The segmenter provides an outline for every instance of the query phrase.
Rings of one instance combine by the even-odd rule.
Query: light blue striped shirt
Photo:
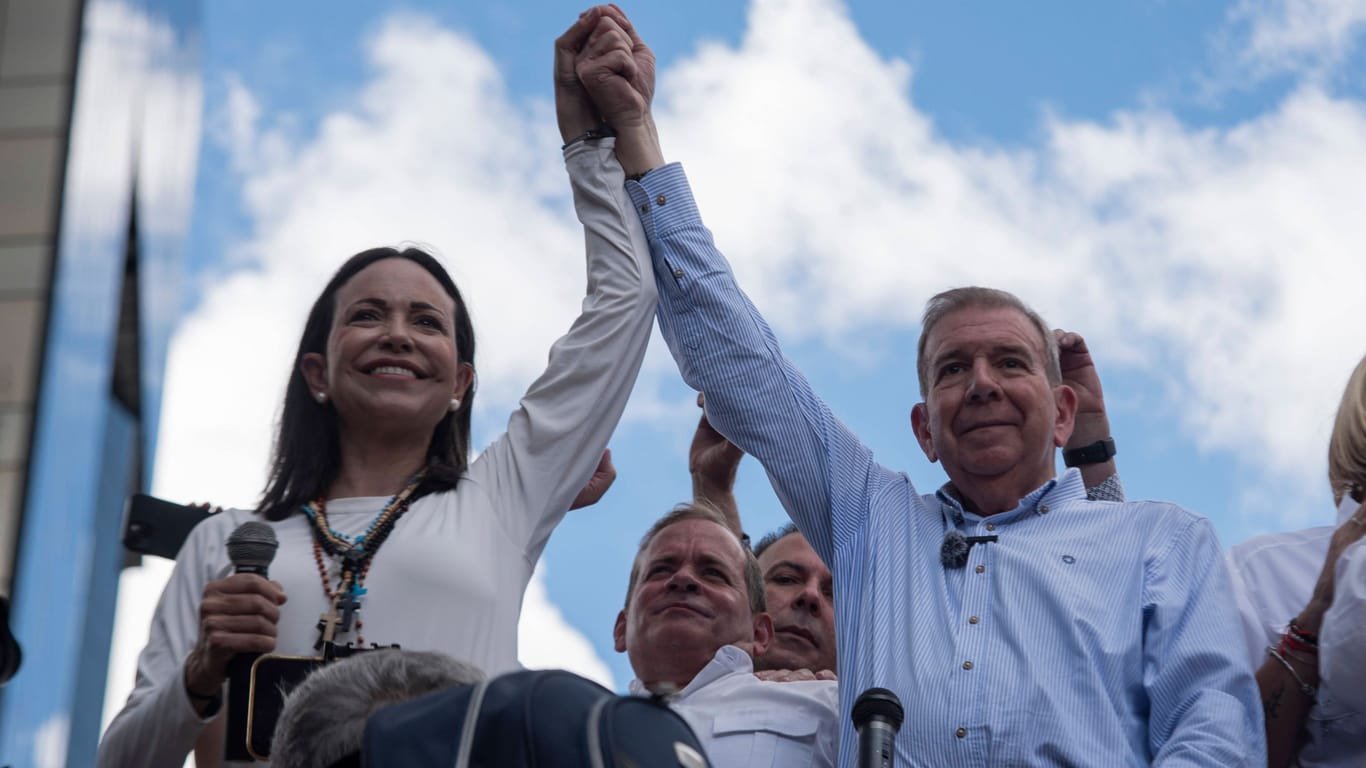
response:
[[[907,712],[896,746],[900,766],[1061,765],[1265,765],[1265,750],[1260,697],[1237,630],[1239,626],[1217,538],[1207,520],[1167,503],[1088,501],[1078,472],[1072,469],[1025,497],[1017,509],[985,518],[966,512],[946,493],[920,496],[906,475],[883,467],[812,391],[807,381],[782,354],[771,330],[739,288],[700,218],[681,166],[668,165],[627,186],[649,237],[660,294],[659,325],[687,383],[705,393],[708,415],[716,428],[763,463],[785,508],[834,573],[842,720],[840,765],[853,766],[857,739],[847,716],[858,693],[873,685],[896,691]],[[1000,541],[973,546],[965,567],[947,571],[938,553],[949,524],[967,535],[997,535]]]

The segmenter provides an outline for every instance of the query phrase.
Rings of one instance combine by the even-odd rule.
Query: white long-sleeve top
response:
[[[1347,550],[1337,565],[1334,600],[1320,631],[1320,682],[1317,695],[1306,725],[1307,741],[1299,753],[1297,765],[1310,768],[1366,765],[1366,643],[1366,551],[1360,542]],[[1335,525],[1259,536],[1230,548],[1227,558],[1248,653],[1254,667],[1260,667],[1267,657],[1267,646],[1275,646],[1287,625],[1308,603],[1325,561],[1333,532],[1350,518],[1360,505],[1344,496]]]
[[[454,490],[416,500],[375,556],[367,575],[361,616],[365,643],[400,644],[404,649],[441,651],[495,674],[517,667],[517,629],[523,594],[548,537],[592,473],[624,409],[648,343],[657,299],[647,245],[610,141],[577,143],[565,152],[576,208],[586,234],[588,290],[580,317],[551,350],[547,370],[532,384],[502,435],[477,458]],[[176,566],[154,614],[148,643],[139,658],[135,688],[104,736],[99,751],[99,766],[181,766],[206,722],[196,714],[182,684],[182,667],[197,638],[199,604],[206,584],[231,572],[224,542],[241,522],[260,518],[250,511],[233,510],[211,517],[193,531],[177,557]],[[314,655],[317,621],[329,608],[314,559],[310,529],[302,513],[272,524],[280,542],[269,576],[283,585],[288,601],[281,607],[276,654]],[[362,533],[389,499],[385,497],[329,500],[326,513],[333,528],[350,536]],[[337,637],[338,643],[355,640],[355,630]]]
[[[685,719],[696,734],[714,768],[832,768],[836,764],[839,731],[837,682],[833,681],[766,682],[755,677],[751,656],[737,646],[727,645],[720,648],[711,660],[669,704]],[[649,695],[639,680],[633,680],[629,688],[634,695]]]

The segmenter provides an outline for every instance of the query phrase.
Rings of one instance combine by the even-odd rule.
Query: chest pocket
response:
[[[714,719],[708,751],[712,764],[717,766],[742,765],[751,768],[809,768],[818,764],[815,758],[818,747],[816,742],[819,726],[817,718],[799,714],[780,716],[768,711],[742,710],[719,713]]]

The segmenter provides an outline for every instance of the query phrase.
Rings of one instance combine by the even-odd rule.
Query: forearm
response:
[[[126,703],[103,735],[97,752],[97,764],[103,768],[162,766],[180,768],[206,724],[186,690],[184,683],[185,662],[197,639],[199,606],[208,576],[222,565],[203,554],[213,546],[221,552],[221,543],[207,544],[213,537],[207,522],[220,523],[229,518],[216,516],[194,530],[176,558],[176,565],[158,601],[149,630],[147,643],[138,657],[135,686]]]
[[[622,127],[618,132],[615,150],[625,175],[630,178],[638,178],[644,174],[665,164],[662,151],[652,115],[648,113],[639,125]]]
[[[103,768],[158,767],[179,768],[193,749],[205,726],[184,691],[177,674],[154,681],[144,678],[141,669],[139,683],[128,703],[111,723],[101,740],[97,755],[97,765]]]
[[[848,513],[839,520],[840,528],[859,526],[862,497],[872,455],[839,423],[811,389],[809,383],[782,354],[770,328],[737,285],[728,266],[699,217],[681,168],[671,165],[650,172],[642,184],[627,184],[649,238],[660,297],[659,319],[661,331],[687,383],[705,395],[708,416],[716,430],[764,464],[787,511],[823,557],[830,558],[836,538],[832,520],[831,489],[839,487]]]
[[[490,474],[497,490],[490,497],[500,506],[500,518],[518,540],[528,544],[533,557],[594,470],[622,414],[648,346],[657,296],[643,231],[623,187],[625,180],[609,139],[601,142],[578,142],[564,152],[577,214],[584,227],[587,262],[587,291],[581,311],[567,333],[552,345],[546,370],[531,385],[509,421],[506,437],[489,448],[477,471]]]
[[[1112,436],[1108,417],[1105,412],[1077,414],[1073,431],[1066,444],[1064,450],[1081,448]],[[1083,465],[1079,468],[1085,487],[1089,489],[1098,487],[1117,472],[1117,465],[1113,457],[1103,462]]]
[[[745,534],[738,510],[738,505],[733,491],[734,481],[733,476],[729,483],[724,484],[715,482],[703,474],[695,472],[692,474],[693,486],[693,497],[695,501],[705,501],[721,511],[725,517],[728,525],[737,536],[741,536]]]
[[[1262,701],[1267,745],[1268,768],[1283,768],[1291,765],[1300,747],[1301,733],[1315,699],[1301,689],[1301,685],[1284,663],[1268,654],[1266,660],[1257,671],[1256,678]],[[1318,682],[1317,667],[1283,656],[1305,683],[1316,686]]]

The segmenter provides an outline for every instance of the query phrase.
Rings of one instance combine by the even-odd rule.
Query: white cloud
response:
[[[1017,291],[1054,321],[1081,329],[1109,357],[1167,378],[1185,433],[1202,448],[1230,453],[1277,484],[1320,485],[1327,426],[1350,368],[1366,349],[1366,332],[1343,286],[1363,284],[1366,268],[1355,247],[1366,234],[1358,185],[1366,166],[1366,109],[1306,85],[1268,113],[1224,129],[1192,129],[1165,111],[1119,112],[1103,123],[1050,119],[1045,144],[1027,151],[956,145],[942,139],[908,99],[909,65],[880,58],[859,36],[839,5],[828,0],[755,0],[747,33],[737,49],[711,45],[664,74],[659,90],[658,119],[667,156],[686,160],[705,215],[745,286],[789,343],[807,336],[835,347],[866,328],[915,327],[922,302],[933,290],[982,282]]]
[[[610,670],[585,636],[568,625],[557,606],[551,602],[545,584],[548,567],[542,560],[537,566],[524,597],[522,617],[519,628],[519,659],[526,668],[547,668],[568,669],[598,682],[611,690],[616,690],[616,683]],[[594,634],[604,635],[610,629],[605,627]]]
[[[1242,0],[1230,15],[1233,33],[1243,47],[1240,58],[1257,73],[1290,71],[1318,76],[1325,74],[1340,63],[1351,53],[1366,22],[1366,0]]]
[[[65,764],[70,724],[65,714],[56,714],[44,722],[35,732],[33,753],[35,765],[39,768],[59,768]]]

